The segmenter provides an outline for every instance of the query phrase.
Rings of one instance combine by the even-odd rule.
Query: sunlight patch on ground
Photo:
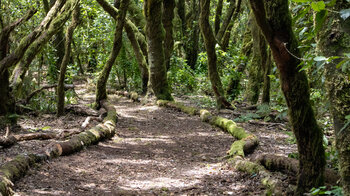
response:
[[[127,164],[142,165],[151,164],[155,164],[159,166],[167,166],[167,164],[155,160],[151,160],[133,159],[127,159],[119,158],[117,159],[112,159],[104,160],[102,161],[106,163],[119,164]]]
[[[198,183],[200,183],[200,180],[193,180],[189,183],[188,181],[184,181],[180,179],[177,179],[165,177],[159,177],[157,178],[141,180],[137,180],[127,181],[124,186],[120,186],[123,188],[127,190],[131,190],[140,189],[145,190],[155,189],[165,188],[163,187],[170,188],[181,188],[190,187]]]
[[[65,195],[69,195],[69,191],[68,193],[64,191],[56,191],[58,190],[53,191],[49,191],[43,190],[36,189],[32,190],[33,193],[37,193],[39,196],[39,194],[42,195],[59,195],[57,196]],[[20,196],[19,194],[15,194],[15,196]]]
[[[188,171],[184,172],[184,175],[193,176],[196,178],[201,178],[206,175],[216,175],[220,173],[221,173],[221,163],[217,163],[215,164],[206,164],[201,167],[195,167]]]
[[[157,106],[143,106],[137,110],[142,111],[146,111],[151,112],[161,109]]]
[[[175,143],[174,141],[170,139],[154,138],[125,138],[124,137],[123,142],[126,143],[133,145],[146,145],[158,143],[172,144],[176,144]]]

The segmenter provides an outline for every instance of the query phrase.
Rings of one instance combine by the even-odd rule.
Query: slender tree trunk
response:
[[[131,22],[132,21],[127,20],[124,26],[125,29],[129,40],[130,40],[131,44],[133,48],[136,59],[138,63],[141,74],[142,84],[142,94],[146,94],[147,93],[147,89],[149,77],[149,71],[145,56],[143,54],[135,35],[135,31],[138,31],[137,27]]]
[[[240,93],[241,87],[240,83],[242,74],[246,68],[252,52],[252,46],[253,44],[251,30],[250,26],[252,25],[253,15],[250,15],[248,20],[248,24],[246,27],[243,38],[243,42],[241,52],[241,56],[246,58],[242,58],[245,59],[240,63],[236,69],[236,70],[239,74],[235,77],[231,77],[226,91],[227,92],[227,96],[231,98],[231,100],[235,100],[238,96]]]
[[[154,93],[157,99],[168,100],[174,100],[170,92],[170,88],[167,81],[167,73],[165,64],[164,51],[163,46],[164,36],[162,24],[162,0],[145,0],[144,7],[144,13],[146,17],[146,35],[148,39],[148,50],[150,70],[150,83]]]
[[[220,27],[221,20],[222,14],[223,4],[223,0],[218,0],[217,6],[216,9],[215,19],[214,26],[214,30],[215,34],[218,34]]]
[[[343,71],[342,68],[335,68],[343,59],[336,59],[329,63],[325,64],[326,87],[331,105],[331,111],[333,118],[337,150],[339,154],[339,162],[342,186],[344,195],[349,196],[350,194],[350,126],[344,117],[350,114],[350,90],[349,71]],[[324,24],[317,38],[318,42],[318,48],[322,55],[327,56],[341,56],[350,51],[350,36],[345,28],[350,25],[349,18],[345,21],[339,17],[339,14],[335,12],[329,12],[328,17]],[[333,8],[332,6],[332,10],[337,11],[344,9],[350,8],[349,3],[344,0],[339,0]],[[324,10],[323,12],[328,12]]]
[[[253,20],[251,27],[251,31],[253,40],[253,53],[250,65],[248,69],[249,73],[249,79],[247,89],[247,100],[253,105],[257,103],[259,98],[260,92],[261,86],[262,88],[263,76],[263,69],[266,65],[267,54],[266,49],[266,42],[264,37],[262,33],[256,23],[254,19]]]
[[[181,21],[182,37],[184,37],[186,30],[186,14],[185,10],[186,10],[185,4],[185,0],[178,0],[177,7],[177,11]],[[196,0],[192,0],[194,1]]]
[[[263,85],[262,100],[262,104],[269,104],[270,102],[270,77],[269,77],[271,70],[272,65],[271,56],[271,52],[268,48],[267,52],[266,61],[263,65]],[[266,46],[266,43],[265,44]]]
[[[221,26],[217,34],[216,35],[217,42],[221,44],[223,38],[228,26],[229,26],[231,19],[235,11],[236,7],[236,1],[234,0],[230,0],[230,4],[225,17]]]
[[[225,108],[232,107],[230,103],[228,102],[224,96],[224,92],[219,74],[217,70],[217,58],[215,49],[216,41],[209,23],[210,0],[200,0],[200,23],[199,23],[202,34],[204,39],[205,47],[207,51],[208,59],[208,70],[209,78],[211,82],[212,88],[214,92],[216,99],[218,109],[219,108]]]
[[[198,23],[199,13],[198,2],[197,0],[193,0],[192,3],[192,20],[190,20],[191,23],[189,33],[187,40],[188,40],[187,43],[184,44],[184,47],[186,55],[187,64],[194,70],[197,61],[199,48],[199,27]]]
[[[273,56],[280,73],[281,87],[287,103],[289,111],[289,118],[292,128],[297,140],[299,156],[299,169],[296,195],[301,195],[305,192],[309,191],[312,187],[318,187],[324,185],[325,151],[323,147],[323,135],[322,131],[317,124],[310,102],[310,96],[307,76],[304,71],[300,70],[299,63],[301,62],[290,54],[300,56],[297,41],[292,30],[292,23],[287,0],[263,1],[257,0],[249,0],[257,22],[270,46]]]
[[[117,57],[122,46],[122,30],[125,22],[125,18],[129,1],[130,0],[122,0],[119,14],[116,19],[117,23],[115,32],[114,37],[113,45],[111,53],[98,79],[96,87],[96,102],[97,108],[101,108],[101,101],[107,99],[107,96],[106,87],[109,75]],[[102,4],[107,2],[103,0],[97,0],[100,5],[104,5]],[[105,10],[106,8],[107,7],[102,6]],[[112,8],[113,10],[113,7],[109,7],[107,8]]]
[[[58,80],[57,95],[57,116],[60,116],[64,114],[64,106],[65,98],[64,83],[67,66],[69,62],[71,55],[71,43],[73,39],[74,29],[78,26],[79,22],[79,18],[80,12],[79,4],[76,4],[73,12],[72,21],[70,25],[67,29],[65,40],[65,52],[60,68],[60,72]]]
[[[174,46],[173,29],[174,7],[175,9],[175,0],[168,0],[163,2],[163,15],[162,20],[163,26],[165,30],[164,50],[165,66],[166,64],[167,71],[170,67],[170,60],[173,50]]]

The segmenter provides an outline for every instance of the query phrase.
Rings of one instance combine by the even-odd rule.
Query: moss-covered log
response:
[[[219,127],[230,134],[237,139],[231,146],[230,150],[228,152],[230,156],[240,156],[244,157],[247,154],[252,153],[257,146],[258,146],[259,142],[258,138],[252,134],[248,134],[243,128],[239,127],[236,123],[231,120],[218,116],[214,116],[208,111],[204,109],[200,110],[194,107],[185,106],[181,103],[173,101],[158,100],[156,105],[160,106],[178,109],[178,110],[191,115],[199,115],[201,120],[205,122],[209,123],[215,126]]]
[[[101,105],[106,109],[108,113],[103,122],[99,124],[95,127],[79,134],[74,136],[68,140],[63,142],[54,142],[39,151],[28,154],[19,155],[12,160],[3,164],[0,168],[0,195],[6,196],[13,195],[13,182],[18,179],[26,173],[30,166],[35,163],[39,163],[43,161],[63,155],[68,155],[77,152],[87,146],[98,143],[99,141],[113,137],[115,133],[115,128],[117,121],[117,115],[115,107],[107,102],[102,102]]]
[[[298,173],[299,167],[299,163],[297,159],[289,158],[290,157],[285,157],[273,154],[262,154],[264,155],[259,155],[256,159],[256,161],[267,169],[273,171],[277,171],[286,173],[291,175],[295,175]],[[336,171],[329,168],[326,168],[325,173],[325,182],[328,184],[336,186],[340,178],[339,174]]]
[[[257,163],[246,160],[239,156],[237,156],[232,159],[230,159],[230,162],[237,170],[251,174],[256,174],[260,176],[261,178],[261,182],[267,189],[265,194],[268,195],[282,195],[286,194],[283,190],[282,183],[277,179],[272,176],[272,174],[261,165]]]

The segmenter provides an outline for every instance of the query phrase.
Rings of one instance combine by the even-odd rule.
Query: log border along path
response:
[[[229,134],[214,129],[211,125],[201,122],[198,117],[188,115],[172,109],[160,108],[154,105],[144,106],[121,99],[114,105],[119,115],[119,121],[116,129],[117,135],[110,140],[106,141],[70,156],[62,157],[45,164],[40,168],[31,170],[31,174],[18,182],[15,191],[20,195],[52,195],[56,194],[73,195],[136,195],[183,194],[246,195],[247,193],[262,194],[263,188],[258,179],[248,174],[241,173],[228,166],[222,158],[226,157],[226,152],[234,140]]]

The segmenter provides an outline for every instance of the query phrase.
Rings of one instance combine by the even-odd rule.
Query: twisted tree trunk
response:
[[[324,185],[325,155],[325,151],[323,147],[323,135],[322,131],[317,124],[310,102],[310,96],[307,76],[305,72],[299,68],[300,60],[295,58],[292,54],[300,56],[297,41],[292,30],[292,23],[288,5],[288,0],[262,1],[258,0],[249,0],[257,22],[270,46],[273,56],[280,73],[281,87],[287,103],[289,111],[289,118],[292,128],[297,140],[299,156],[299,170],[296,194],[301,195],[305,192],[309,191],[312,187],[318,187]]]

